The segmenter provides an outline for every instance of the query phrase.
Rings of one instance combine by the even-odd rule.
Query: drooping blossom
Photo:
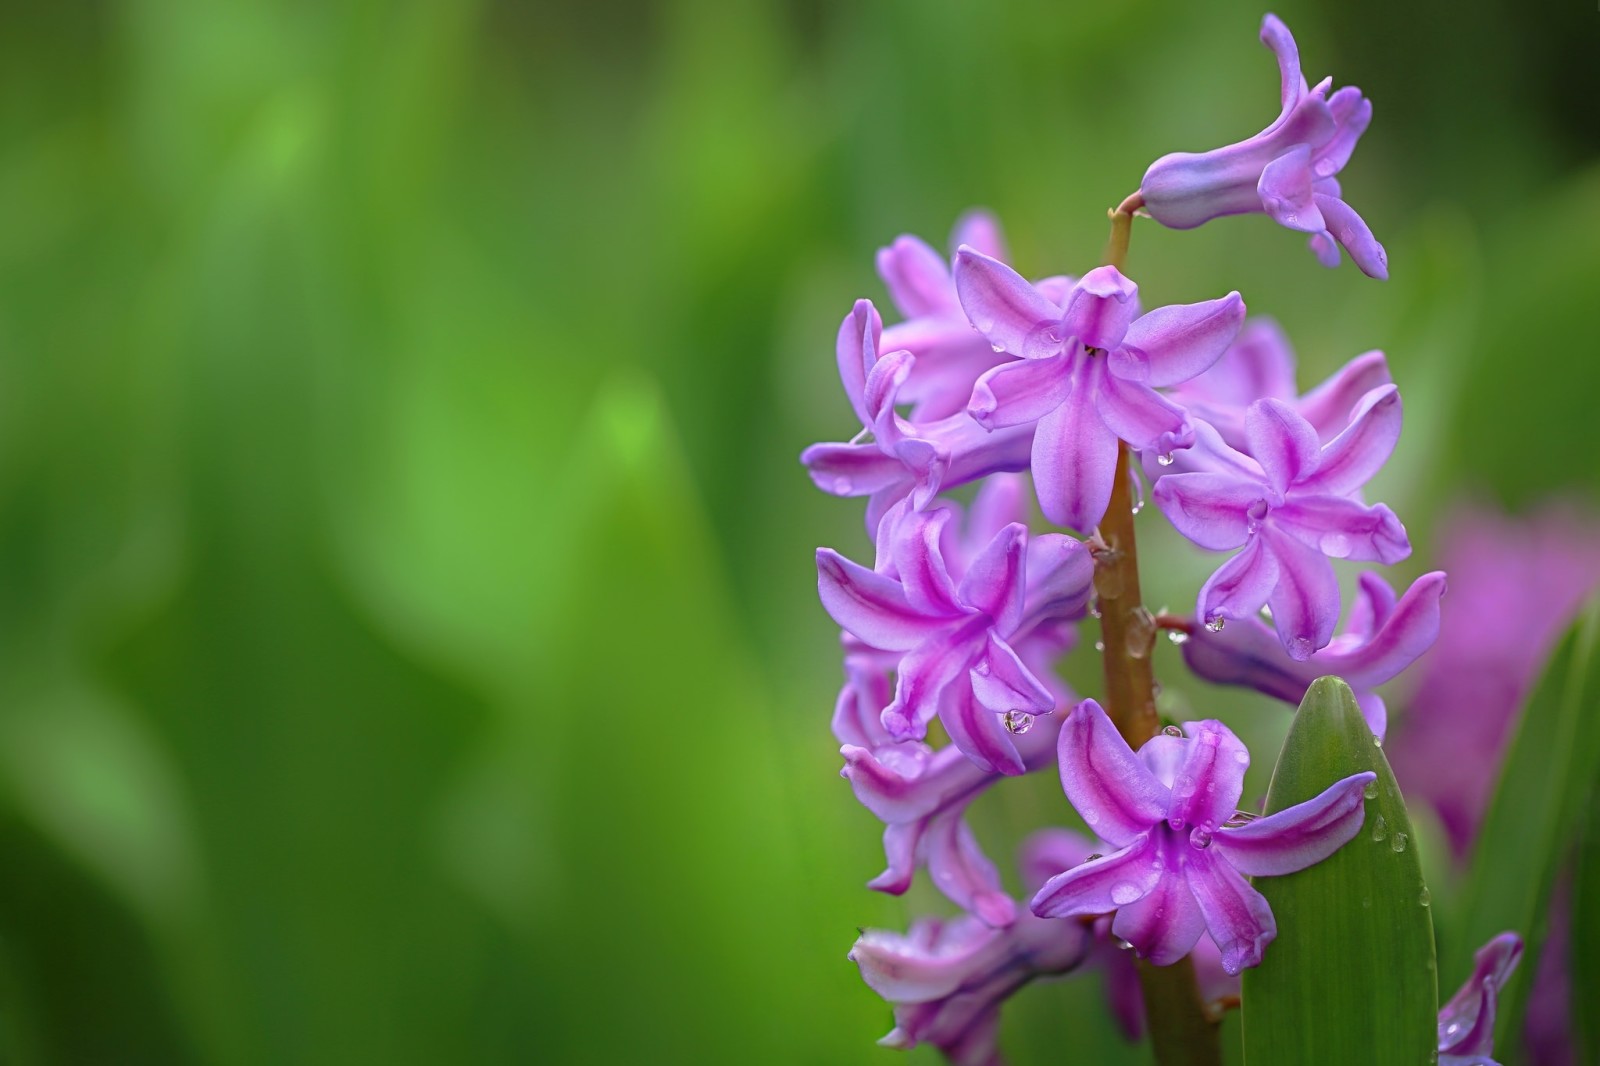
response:
[[[1018,915],[1014,900],[1005,892],[993,863],[984,855],[964,818],[969,803],[1003,776],[979,766],[953,745],[937,750],[917,740],[896,740],[882,727],[881,710],[890,700],[890,691],[879,653],[859,649],[846,658],[847,681],[836,705],[833,723],[845,763],[841,772],[862,804],[885,823],[884,845],[888,866],[868,887],[898,895],[909,889],[917,869],[926,867],[934,884],[948,898],[992,927],[1011,925]],[[1052,763],[1062,715],[1050,714],[1016,734],[1014,744],[1025,771],[1034,771]]]
[[[1524,944],[1516,934],[1507,932],[1496,936],[1476,952],[1474,970],[1469,979],[1441,1009],[1438,1016],[1438,1066],[1497,1066],[1492,1059],[1497,998],[1520,960]]]
[[[1310,234],[1310,247],[1324,265],[1337,266],[1341,245],[1366,275],[1387,278],[1387,254],[1362,218],[1342,200],[1337,174],[1343,169],[1372,116],[1372,104],[1355,87],[1345,86],[1329,96],[1331,77],[1311,88],[1302,74],[1298,48],[1290,31],[1275,15],[1267,14],[1261,24],[1261,39],[1276,55],[1280,72],[1280,115],[1269,127],[1247,140],[1203,153],[1170,153],[1152,163],[1139,186],[1145,211],[1170,228],[1188,229],[1225,215],[1262,212],[1287,228]]]
[[[1185,407],[1193,419],[1211,424],[1229,446],[1246,450],[1245,412],[1252,402],[1265,398],[1280,399],[1315,428],[1319,441],[1326,443],[1345,428],[1351,412],[1362,397],[1375,388],[1392,383],[1384,352],[1374,350],[1356,356],[1323,382],[1302,395],[1297,388],[1295,354],[1280,326],[1270,318],[1258,317],[1246,321],[1237,338],[1213,366],[1201,374],[1167,391],[1167,396]]]
[[[1002,263],[966,246],[958,252],[954,278],[962,305],[977,330],[994,346],[1016,358],[979,377],[968,411],[986,429],[1002,433],[1035,424],[1031,469],[1042,510],[1052,521],[1087,533],[1099,523],[1110,500],[1120,438],[1136,450],[1167,454],[1193,443],[1193,430],[1183,409],[1154,390],[1192,378],[1215,362],[1238,332],[1246,310],[1237,291],[1215,301],[1163,307],[1140,316],[1136,285],[1110,265],[1089,271],[1058,301]]]
[[[900,391],[915,374],[916,358],[905,350],[880,354],[883,329],[881,318],[870,300],[859,300],[841,325],[836,344],[837,363],[845,392],[869,441],[814,444],[800,457],[818,488],[837,496],[868,496],[867,525],[874,533],[885,513],[898,502],[909,497],[918,509],[928,506],[938,492],[964,484],[996,471],[1025,469],[1031,449],[1031,427],[1019,427],[991,435],[962,413],[924,423],[910,422],[896,411]]]
[[[1084,616],[1094,567],[1083,544],[1058,533],[1029,538],[1027,526],[1015,522],[1000,529],[965,569],[947,566],[944,540],[953,511],[943,507],[924,512],[904,510],[882,538],[879,569],[867,569],[826,548],[817,550],[819,594],[825,608],[840,626],[870,647],[897,654],[895,699],[882,712],[882,724],[894,740],[921,740],[936,714],[955,745],[983,769],[1018,775],[1027,769],[1014,743],[1013,730],[1023,722],[1056,709],[1054,696],[1016,649],[1035,634],[1060,634],[1064,624]]]
[[[1405,707],[1386,743],[1386,752],[1409,801],[1430,803],[1439,815],[1457,859],[1466,857],[1498,775],[1499,765],[1519,710],[1562,632],[1590,594],[1600,587],[1600,519],[1574,508],[1552,503],[1524,517],[1512,517],[1478,504],[1452,507],[1438,527],[1445,532],[1437,554],[1450,575],[1451,595],[1442,616],[1438,641],[1413,674]]]
[[[1277,928],[1268,903],[1244,878],[1292,873],[1327,858],[1359,831],[1364,816],[1363,791],[1376,775],[1367,771],[1337,781],[1313,799],[1240,826],[1232,825],[1249,761],[1248,750],[1227,727],[1214,720],[1185,723],[1184,735],[1157,734],[1134,754],[1095,700],[1084,700],[1067,718],[1059,738],[1061,777],[1066,796],[1092,830],[1118,850],[1053,877],[1032,899],[1032,911],[1043,917],[1065,918],[1115,913],[1111,931],[1156,965],[1168,965],[1186,956],[1204,933],[1219,947],[1224,970],[1231,975],[1259,963]]]
[[[1440,629],[1440,606],[1447,584],[1444,571],[1434,571],[1417,578],[1398,601],[1392,588],[1378,575],[1367,571],[1359,576],[1358,591],[1343,632],[1304,661],[1290,658],[1272,629],[1258,617],[1248,617],[1217,632],[1197,625],[1182,646],[1185,662],[1196,675],[1214,683],[1246,686],[1297,706],[1312,682],[1321,676],[1337,675],[1351,686],[1370,729],[1381,741],[1386,733],[1388,716],[1385,702],[1374,689],[1395,677],[1432,647]]]
[[[885,351],[909,350],[916,358],[915,366],[898,392],[898,403],[911,405],[910,421],[922,424],[965,412],[975,380],[984,372],[1007,359],[971,327],[957,297],[950,261],[916,236],[903,235],[876,253],[877,270],[904,321],[885,326],[881,343]],[[972,210],[958,221],[951,238],[951,249],[967,244],[1003,262],[1008,258],[998,222],[986,212]]]
[[[1358,403],[1345,430],[1323,446],[1311,424],[1280,400],[1266,399],[1252,404],[1245,415],[1249,455],[1213,441],[1208,447],[1216,461],[1213,469],[1168,475],[1156,482],[1152,498],[1180,533],[1202,547],[1217,551],[1241,549],[1211,576],[1200,591],[1197,610],[1207,625],[1254,616],[1264,604],[1270,606],[1279,639],[1291,658],[1302,662],[1330,642],[1341,610],[1339,589],[1330,558],[1396,563],[1410,554],[1410,545],[1403,525],[1386,505],[1366,505],[1352,497],[1388,459],[1400,435],[1401,402],[1393,385],[1372,390]]]
[[[1100,939],[1090,923],[1049,921],[1022,910],[1010,927],[996,929],[967,914],[951,920],[924,918],[914,923],[906,934],[882,930],[865,930],[848,955],[859,966],[864,981],[894,1006],[895,1028],[878,1042],[883,1046],[907,1049],[926,1043],[940,1049],[955,1066],[996,1066],[1001,1062],[997,1042],[1000,1006],[1020,988],[1038,978],[1069,973],[1084,963]],[[1038,887],[1025,861],[1023,875],[1030,891]],[[1087,854],[1089,843],[1078,837],[1076,844]]]

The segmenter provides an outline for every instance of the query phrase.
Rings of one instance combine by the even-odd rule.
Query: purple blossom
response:
[[[1120,438],[1135,449],[1166,453],[1191,445],[1195,435],[1184,410],[1155,391],[1198,375],[1219,358],[1242,324],[1246,309],[1238,293],[1199,304],[1167,306],[1140,316],[1136,285],[1110,265],[1090,271],[1064,294],[1060,303],[1003,264],[966,246],[957,253],[955,281],[962,305],[975,327],[996,348],[1017,357],[985,373],[976,383],[968,411],[985,429],[1002,432],[1036,424],[1031,467],[1042,510],[1051,521],[1086,533],[1100,522],[1110,498]]]
[[[1066,625],[1084,615],[1094,568],[1085,547],[1070,537],[1054,533],[1030,538],[1025,524],[1004,525],[964,568],[947,566],[945,541],[953,510],[941,507],[928,512],[900,511],[882,525],[878,569],[867,569],[826,548],[817,550],[819,596],[835,622],[872,649],[897,653],[895,698],[882,711],[881,721],[892,740],[921,740],[936,714],[955,745],[983,769],[1018,775],[1027,769],[1012,737],[1035,717],[1055,710],[1055,696],[1017,650],[1038,638],[1037,654],[1047,660],[1070,634]]]
[[[1211,424],[1227,444],[1237,449],[1246,449],[1245,411],[1252,402],[1265,398],[1280,399],[1314,427],[1321,442],[1327,442],[1345,428],[1351,411],[1368,391],[1392,383],[1384,352],[1373,350],[1357,356],[1308,393],[1301,395],[1296,385],[1295,354],[1279,324],[1268,318],[1253,318],[1245,323],[1237,338],[1211,368],[1196,377],[1168,391],[1168,397],[1183,405],[1194,419]]]
[[[848,954],[868,984],[894,1006],[895,1028],[878,1042],[887,1047],[908,1049],[924,1043],[938,1047],[956,1066],[994,1066],[1001,1061],[996,1043],[1000,1007],[1015,991],[1037,978],[1071,972],[1084,962],[1097,942],[1091,923],[1047,921],[1024,911],[1011,926],[998,930],[967,914],[952,920],[925,918],[914,923],[906,934],[866,929]],[[1076,844],[1086,855],[1089,845],[1080,839]]]
[[[925,508],[941,489],[955,487],[997,471],[1025,469],[1031,447],[1031,428],[1020,427],[995,434],[987,433],[963,413],[922,424],[910,422],[896,411],[900,391],[914,375],[917,358],[905,350],[879,355],[883,331],[880,315],[869,300],[859,300],[841,325],[836,344],[838,367],[847,397],[870,441],[814,444],[800,455],[817,487],[836,496],[870,496],[867,517],[869,531],[875,531],[885,513],[898,502],[909,497],[917,509]]]
[[[1600,531],[1595,516],[1555,504],[1516,519],[1478,505],[1455,506],[1439,525],[1446,533],[1438,555],[1451,577],[1451,598],[1442,616],[1438,643],[1420,662],[1406,708],[1386,743],[1386,752],[1410,801],[1426,800],[1437,810],[1458,860],[1468,853],[1498,774],[1499,764],[1519,709],[1568,621],[1600,583]]]
[[[1299,662],[1289,657],[1273,632],[1259,617],[1248,617],[1218,632],[1197,625],[1182,647],[1185,662],[1199,676],[1214,683],[1246,686],[1297,706],[1313,680],[1331,674],[1349,682],[1371,730],[1380,740],[1386,735],[1387,708],[1375,688],[1396,676],[1431,648],[1440,630],[1440,602],[1446,590],[1446,573],[1436,570],[1417,579],[1398,601],[1392,588],[1379,576],[1370,572],[1360,575],[1357,595],[1344,631],[1308,658]]]
[[[1341,245],[1366,275],[1387,278],[1387,255],[1362,218],[1342,200],[1337,178],[1371,120],[1372,105],[1356,88],[1347,86],[1328,96],[1331,77],[1311,88],[1302,74],[1298,49],[1290,31],[1274,14],[1263,18],[1260,37],[1277,56],[1281,83],[1279,117],[1259,134],[1244,141],[1202,153],[1171,153],[1152,163],[1141,182],[1140,195],[1149,214],[1168,228],[1189,229],[1223,216],[1262,211],[1287,228],[1310,234],[1310,246],[1324,266],[1337,266]]]
[[[877,253],[877,270],[904,322],[885,327],[882,343],[886,351],[908,350],[916,357],[916,365],[899,391],[898,403],[912,405],[911,421],[923,423],[964,413],[975,381],[985,371],[1006,360],[971,328],[957,296],[950,262],[918,237],[903,235]],[[959,220],[951,237],[951,248],[968,244],[1001,261],[1008,259],[998,222],[986,212],[972,211]]]
[[[1475,964],[1473,974],[1440,1011],[1438,1017],[1438,1066],[1496,1066],[1492,1059],[1496,1009],[1499,990],[1504,987],[1519,962],[1523,948],[1521,939],[1515,933],[1507,932],[1496,936],[1475,953]]]
[[[1232,825],[1250,755],[1228,727],[1214,720],[1187,723],[1184,737],[1161,733],[1145,743],[1136,756],[1095,701],[1085,699],[1068,717],[1058,738],[1061,775],[1066,796],[1093,831],[1119,850],[1053,877],[1032,899],[1032,912],[1042,917],[1065,918],[1116,912],[1111,931],[1156,965],[1168,965],[1186,956],[1205,932],[1219,947],[1224,970],[1231,975],[1258,964],[1277,930],[1269,905],[1244,876],[1280,875],[1303,869],[1331,855],[1358,832],[1364,818],[1363,790],[1376,776],[1368,771],[1342,779],[1313,799],[1240,826]]]
[[[1269,605],[1281,643],[1293,660],[1304,661],[1331,641],[1340,610],[1340,594],[1330,558],[1395,563],[1411,552],[1405,529],[1393,512],[1382,504],[1367,506],[1351,496],[1387,461],[1400,434],[1401,405],[1398,391],[1391,385],[1369,391],[1356,407],[1345,430],[1323,446],[1311,424],[1279,399],[1259,400],[1248,408],[1245,427],[1249,456],[1215,442],[1207,446],[1216,460],[1212,470],[1170,474],[1156,482],[1153,495],[1160,509],[1185,537],[1209,550],[1242,549],[1215,572],[1201,590],[1197,609],[1205,623],[1248,618]]]

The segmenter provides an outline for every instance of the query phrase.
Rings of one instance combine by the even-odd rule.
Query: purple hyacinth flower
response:
[[[818,487],[834,496],[870,496],[867,514],[868,532],[875,532],[884,514],[899,501],[909,498],[918,509],[926,507],[941,489],[958,486],[998,471],[1026,469],[1031,447],[1031,427],[1019,427],[994,434],[987,433],[963,413],[921,424],[906,420],[896,411],[900,391],[915,372],[916,359],[908,350],[879,355],[884,327],[872,302],[860,299],[842,323],[836,344],[838,365],[845,392],[870,441],[814,444],[799,457]]]
[[[1170,228],[1187,229],[1224,215],[1263,212],[1287,228],[1310,234],[1310,247],[1324,265],[1337,266],[1341,245],[1367,276],[1387,278],[1387,254],[1362,218],[1342,200],[1337,176],[1372,118],[1372,105],[1356,88],[1347,86],[1328,96],[1331,77],[1310,88],[1301,72],[1298,48],[1288,28],[1273,14],[1263,17],[1260,38],[1277,56],[1281,81],[1279,118],[1253,138],[1203,153],[1171,153],[1151,164],[1139,187],[1146,212]]]
[[[1220,567],[1201,589],[1197,609],[1206,624],[1250,617],[1269,604],[1280,640],[1291,658],[1302,662],[1331,641],[1340,610],[1339,589],[1330,558],[1396,563],[1411,553],[1405,529],[1393,512],[1382,504],[1368,506],[1351,497],[1385,463],[1398,439],[1401,421],[1400,396],[1392,385],[1364,395],[1343,433],[1321,446],[1314,427],[1282,401],[1269,399],[1253,403],[1245,416],[1249,456],[1215,442],[1206,446],[1216,461],[1213,470],[1171,474],[1157,481],[1152,497],[1173,525],[1190,540],[1209,550],[1243,549]]]
[[[925,423],[965,412],[975,380],[984,372],[1006,360],[972,329],[960,305],[953,279],[951,261],[915,236],[903,235],[877,253],[877,270],[904,321],[885,327],[882,340],[885,351],[908,350],[916,357],[916,365],[899,391],[898,403],[911,405],[911,422]],[[951,237],[951,249],[968,244],[1001,261],[1008,259],[998,222],[986,212],[972,211],[959,220]]]
[[[1186,956],[1205,932],[1219,947],[1224,970],[1231,975],[1258,964],[1277,930],[1269,905],[1244,877],[1292,873],[1327,858],[1358,832],[1364,818],[1363,791],[1376,775],[1368,771],[1339,780],[1313,799],[1238,827],[1232,824],[1249,760],[1247,749],[1227,727],[1214,720],[1185,723],[1185,736],[1158,734],[1133,753],[1096,701],[1084,700],[1068,717],[1058,738],[1061,775],[1066,796],[1093,831],[1119,850],[1053,877],[1032,899],[1032,912],[1043,917],[1065,918],[1116,912],[1111,931],[1156,965],[1168,965]]]
[[[921,740],[936,714],[955,745],[982,768],[1019,775],[1027,770],[1013,736],[1038,716],[1055,710],[1055,697],[1017,650],[1039,634],[1057,640],[1067,624],[1084,616],[1094,569],[1087,550],[1079,542],[1058,533],[1029,538],[1026,526],[1018,522],[1003,527],[965,569],[947,566],[944,541],[952,510],[941,507],[927,512],[899,511],[881,539],[879,569],[867,569],[826,548],[817,551],[819,597],[839,625],[871,648],[898,653],[895,698],[882,712],[882,722],[893,740]]]
[[[1507,932],[1498,935],[1476,952],[1473,974],[1440,1011],[1438,1017],[1438,1066],[1496,1066],[1492,1059],[1497,997],[1520,960],[1524,944],[1516,934]]]
[[[1167,396],[1185,407],[1193,419],[1211,424],[1227,444],[1237,449],[1248,449],[1245,433],[1245,411],[1252,402],[1266,397],[1282,400],[1315,428],[1319,440],[1325,443],[1345,428],[1351,411],[1365,394],[1392,381],[1383,352],[1374,350],[1355,357],[1315,388],[1301,396],[1297,389],[1294,352],[1278,323],[1266,318],[1253,318],[1246,322],[1235,341],[1209,370],[1167,392]]]
[[[847,680],[836,705],[833,722],[846,766],[841,771],[862,803],[885,823],[884,844],[888,867],[868,886],[897,896],[908,890],[918,868],[927,868],[934,883],[950,900],[992,926],[1007,926],[1016,919],[1015,901],[1005,892],[992,862],[984,855],[963,818],[968,804],[1002,777],[999,773],[981,768],[953,745],[936,751],[918,740],[896,741],[883,727],[879,715],[891,696],[880,653],[856,646],[846,658]],[[1015,747],[1026,771],[1034,771],[1052,763],[1062,715],[1051,715],[1016,736]]]
[[[1451,595],[1435,648],[1417,665],[1405,713],[1386,742],[1386,752],[1410,802],[1427,801],[1438,812],[1458,861],[1467,855],[1498,776],[1498,769],[1520,707],[1572,616],[1600,585],[1600,522],[1594,514],[1552,504],[1516,519],[1479,505],[1453,507],[1438,527],[1446,532],[1437,555],[1451,576]]]
[[[966,246],[959,251],[954,275],[962,305],[975,327],[993,346],[1017,357],[978,378],[968,412],[986,429],[1000,432],[1036,424],[1031,467],[1041,507],[1050,521],[1088,533],[1099,523],[1110,500],[1120,438],[1133,448],[1165,454],[1191,445],[1195,435],[1184,410],[1155,391],[1198,375],[1219,358],[1242,325],[1246,308],[1237,292],[1209,302],[1163,307],[1140,316],[1136,285],[1110,265],[1091,270],[1070,289],[1059,304],[1007,266]]]
[[[1301,662],[1288,657],[1273,630],[1257,617],[1246,618],[1218,633],[1198,625],[1182,646],[1186,664],[1199,676],[1214,683],[1249,687],[1297,706],[1314,679],[1331,674],[1349,682],[1373,735],[1383,740],[1387,726],[1387,708],[1375,688],[1395,677],[1434,645],[1440,629],[1440,604],[1447,587],[1445,572],[1435,571],[1418,578],[1398,601],[1392,588],[1379,576],[1370,572],[1360,575],[1358,593],[1344,630],[1324,648]]]
[[[938,1048],[955,1066],[997,1066],[1001,1062],[997,1046],[999,1010],[1006,999],[1036,978],[1065,974],[1082,965],[1096,939],[1088,923],[1047,921],[1022,911],[1013,925],[997,930],[966,914],[954,920],[919,919],[905,935],[883,930],[865,930],[847,957],[859,965],[864,981],[894,1006],[895,1028],[878,1042],[887,1047],[908,1049],[924,1043]]]

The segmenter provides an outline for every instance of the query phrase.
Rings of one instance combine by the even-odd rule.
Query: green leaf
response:
[[[1479,834],[1459,920],[1453,924],[1444,967],[1445,989],[1453,989],[1470,974],[1472,952],[1494,935],[1509,930],[1521,934],[1527,946],[1519,973],[1500,994],[1496,1047],[1516,1048],[1531,980],[1543,946],[1549,901],[1556,877],[1568,857],[1591,794],[1600,775],[1600,733],[1589,721],[1600,698],[1600,657],[1595,654],[1600,635],[1600,602],[1598,598],[1572,627],[1553,656],[1525,708],[1502,767],[1500,780]]]
[[[1360,713],[1351,690],[1341,679],[1326,677],[1314,682],[1303,701],[1275,767],[1266,808],[1271,814],[1314,797],[1337,780],[1369,769],[1378,775],[1365,803],[1365,821],[1359,835],[1327,860],[1291,875],[1257,879],[1256,886],[1272,906],[1279,932],[1260,966],[1245,972],[1243,986],[1244,1061],[1255,1066],[1349,1064],[1411,1066],[1429,1061],[1436,1048],[1437,995],[1431,909],[1407,812],[1388,763]]]
[[[1600,1019],[1596,1019],[1589,1005],[1600,1002],[1600,914],[1594,906],[1572,907],[1570,943],[1571,984],[1569,998],[1580,1062],[1600,1062]],[[1600,780],[1592,784],[1582,827],[1579,834],[1578,853],[1572,895],[1573,900],[1600,900]]]

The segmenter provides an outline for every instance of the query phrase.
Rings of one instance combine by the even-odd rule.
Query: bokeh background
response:
[[[1252,3],[638,0],[369,2],[71,0],[6,6],[0,25],[0,1063],[885,1063],[908,1061],[872,1047],[889,1017],[843,957],[860,925],[898,926],[931,898],[886,899],[861,887],[881,864],[877,823],[849,797],[826,723],[839,677],[834,630],[814,600],[814,546],[866,554],[859,504],[816,494],[795,459],[803,445],[853,433],[831,355],[834,330],[856,296],[882,297],[871,254],[901,231],[938,243],[971,204],[997,210],[1024,273],[1078,272],[1097,260],[1105,214],[1158,155],[1247,137],[1277,113],[1277,76]],[[1207,299],[1234,288],[1290,330],[1308,383],[1364,349],[1384,347],[1407,397],[1407,435],[1382,487],[1420,547],[1397,579],[1425,570],[1451,503],[1465,496],[1517,511],[1556,495],[1585,508],[1600,485],[1595,293],[1600,293],[1600,119],[1592,86],[1600,19],[1590,0],[1543,4],[1352,1],[1281,6],[1311,73],[1362,86],[1377,119],[1345,174],[1345,193],[1389,247],[1393,281],[1319,268],[1298,239],[1257,216],[1181,234],[1137,224],[1129,267],[1154,303]],[[1141,1061],[1115,1044],[1093,980],[1028,989],[1005,1029],[1018,1061]],[[1162,648],[1169,700],[1232,716],[1269,745],[1288,721],[1280,709],[1185,683]],[[986,799],[978,814],[994,840],[1068,815],[1047,781]],[[1162,535],[1150,514],[1153,599],[1186,604],[1205,564]],[[1068,664],[1092,693],[1093,663]]]

